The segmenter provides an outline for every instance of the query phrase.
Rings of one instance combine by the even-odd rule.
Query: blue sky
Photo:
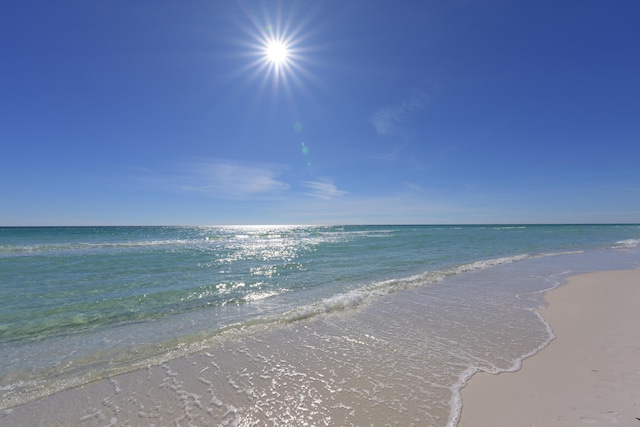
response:
[[[221,1],[27,0],[4,3],[0,17],[0,197],[0,225],[464,223],[640,222],[640,2],[634,0],[488,1]],[[276,68],[265,60],[264,41],[280,37],[288,43],[288,62]]]

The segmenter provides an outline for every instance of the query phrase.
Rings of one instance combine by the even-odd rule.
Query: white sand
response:
[[[540,426],[602,426],[611,425],[640,427],[640,330],[640,269],[631,271],[601,272],[577,276],[570,279],[568,284],[550,292],[545,296],[550,306],[540,313],[551,326],[557,338],[545,349],[525,361],[519,372],[496,375],[481,373],[473,376],[462,391],[463,409],[459,427]]]

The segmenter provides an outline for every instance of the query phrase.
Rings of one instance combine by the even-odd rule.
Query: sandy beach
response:
[[[534,426],[562,426],[607,425],[640,426],[640,321],[640,270],[601,272],[571,277],[568,284],[547,293],[545,297],[550,305],[540,313],[551,326],[556,336],[549,346],[534,356],[524,361],[519,372],[495,375],[480,373],[473,376],[462,392],[463,408],[459,427]]]

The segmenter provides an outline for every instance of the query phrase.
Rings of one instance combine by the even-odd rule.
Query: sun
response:
[[[275,66],[280,66],[285,64],[289,61],[290,57],[290,51],[288,46],[285,42],[278,40],[268,40],[265,47],[265,52],[266,60],[270,63]]]
[[[317,46],[308,43],[319,32],[313,27],[309,27],[310,19],[297,17],[295,8],[287,12],[276,8],[273,15],[267,15],[266,10],[261,12],[253,10],[247,5],[247,19],[246,24],[240,23],[243,36],[236,41],[241,48],[237,55],[248,59],[235,74],[246,77],[244,88],[258,82],[257,98],[261,97],[265,90],[270,90],[276,96],[284,95],[290,100],[299,92],[308,94],[309,90],[307,84],[318,83],[318,78],[309,70],[308,65],[318,63],[310,58],[310,53],[318,50]]]

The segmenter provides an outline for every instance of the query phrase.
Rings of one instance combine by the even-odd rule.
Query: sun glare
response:
[[[287,16],[281,11],[270,17],[266,15],[262,17],[254,13],[248,14],[252,25],[246,28],[247,39],[238,42],[247,48],[242,55],[252,59],[239,71],[240,76],[246,73],[248,83],[254,81],[259,82],[259,89],[256,93],[259,98],[267,89],[272,90],[274,94],[283,94],[291,100],[293,96],[293,89],[307,93],[306,83],[316,80],[316,77],[304,66],[310,62],[308,54],[312,48],[306,43],[313,33],[313,28],[306,28],[309,20],[296,18],[293,9]]]
[[[289,50],[286,44],[280,41],[276,40],[271,40],[267,43],[265,52],[266,54],[266,59],[271,63],[275,65],[280,65],[284,64],[288,61],[289,57]]]

